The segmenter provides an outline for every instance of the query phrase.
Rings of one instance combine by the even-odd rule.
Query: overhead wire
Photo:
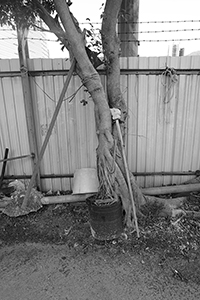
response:
[[[126,32],[122,32],[122,34],[128,34],[132,33],[134,34],[138,33],[136,34],[141,33],[158,33],[173,32],[180,32],[195,31],[200,31],[200,28],[193,28],[191,29],[176,29],[166,30],[162,30],[146,31],[138,31]]]
[[[179,41],[195,41],[200,40],[200,38],[187,38],[185,39],[148,39],[150,40],[146,39],[141,40],[133,39],[125,40],[121,40],[121,42],[136,42],[140,43],[141,42],[162,42]],[[27,40],[33,40],[42,41],[57,42],[57,40],[42,38],[27,38]],[[3,37],[5,38],[0,38],[0,40],[16,40],[16,38],[14,37]]]
[[[177,20],[161,21],[157,20],[159,21],[128,21],[118,22],[118,24],[126,23],[127,24],[149,24],[153,23],[151,24],[164,23],[193,23],[200,22],[200,20]],[[85,25],[86,24],[90,25],[91,24],[101,24],[101,22],[80,22],[79,24]]]
[[[200,38],[190,38],[186,39],[159,39],[155,40],[157,39],[153,40],[154,39],[150,40],[141,40],[133,39],[125,40],[121,40],[121,42],[138,42],[136,43],[145,42],[167,42],[182,41],[195,41],[200,40]]]
[[[177,23],[200,23],[200,20],[172,20],[162,21],[159,20],[155,21],[128,21],[118,22],[118,24],[165,24],[170,23],[168,24]],[[79,24],[86,25],[91,25],[100,24],[103,22],[79,22]],[[15,31],[11,28],[0,28],[0,31]],[[47,31],[43,28],[40,29],[42,30],[38,30],[39,28],[38,26],[37,29],[33,29],[31,28],[28,30],[33,31]]]
[[[132,33],[136,34],[141,33],[157,33],[174,32],[179,32],[196,31],[200,31],[200,28],[185,28],[183,29],[173,29],[157,30],[141,31],[125,31],[121,33],[124,34],[128,34]],[[31,32],[45,32],[42,29],[40,30],[36,30]],[[98,31],[101,29],[95,29]],[[49,31],[47,32],[52,33],[54,32],[50,32]],[[1,28],[0,31],[2,31]],[[15,31],[14,33],[16,34]]]
[[[170,32],[168,33],[177,32],[187,32],[192,31],[190,32],[200,31],[200,28],[184,28],[182,29],[168,29],[158,30],[138,31],[133,31],[129,32],[127,31],[120,33],[121,35],[126,34],[144,34],[142,33],[148,34],[153,33],[151,34],[158,33],[165,33]],[[200,40],[200,38],[174,38],[172,39],[141,39],[137,40],[133,39],[125,40],[121,40],[121,42],[139,42],[137,43],[144,42],[164,42],[185,41],[195,41]],[[150,21],[130,22],[120,22],[118,23],[132,24],[130,23],[145,24],[172,23],[195,23],[200,22],[200,20],[172,20],[170,21]],[[57,40],[55,39],[31,37],[26,38],[29,40],[45,41],[50,42],[57,42]],[[10,37],[0,37],[0,40],[12,40],[17,39],[17,37],[14,36]],[[15,32],[13,29],[9,28],[0,28],[0,31],[11,31]],[[38,28],[36,29],[30,29],[31,32],[39,32],[44,31],[42,27],[40,31],[40,29]],[[102,24],[99,22],[83,22],[79,24]]]

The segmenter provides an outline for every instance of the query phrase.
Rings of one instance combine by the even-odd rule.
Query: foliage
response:
[[[103,52],[102,47],[101,35],[100,30],[99,28],[95,28],[93,24],[91,23],[89,18],[85,19],[88,21],[89,21],[90,29],[86,29],[86,37],[87,47],[96,52],[99,54]]]
[[[16,25],[20,26],[22,25],[28,27],[32,25],[33,25],[38,14],[37,11],[34,1],[35,0],[0,0],[0,24],[1,26],[6,25],[11,26],[14,30]],[[55,10],[53,2],[53,0],[42,0],[43,5],[49,13],[54,11]]]

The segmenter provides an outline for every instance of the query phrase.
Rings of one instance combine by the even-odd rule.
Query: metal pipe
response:
[[[8,158],[5,159],[5,158],[1,160],[0,159],[0,164],[2,162],[15,160],[20,159],[26,158],[29,157],[34,158],[35,156],[35,155],[33,152],[32,154],[19,156]]]
[[[197,171],[193,171],[167,172],[146,172],[133,172],[133,175],[137,177],[142,176],[146,177],[147,176],[191,176],[199,176],[200,174],[200,173],[197,169]],[[46,179],[63,178],[73,178],[74,176],[74,174],[43,174],[45,175],[40,175],[40,178],[42,179]],[[3,177],[8,180],[13,179],[30,179],[32,175],[7,175]]]
[[[121,74],[124,75],[134,74],[139,75],[160,75],[166,70],[164,69],[123,69],[123,67],[120,71]],[[68,74],[68,70],[41,70],[43,71],[38,70],[34,70],[30,71],[29,69],[29,76],[33,77],[40,76],[56,76],[58,75],[65,76]],[[176,74],[179,75],[199,75],[200,73],[200,69],[198,68],[194,68],[196,69],[176,69]],[[21,76],[21,72],[19,71],[6,71],[0,73],[0,78],[9,77],[16,77]],[[98,70],[99,75],[105,75],[105,70]]]
[[[5,149],[4,160],[1,173],[0,180],[0,187],[1,187],[4,177],[6,167],[7,161],[6,160],[8,156],[9,149],[7,148]]]
[[[41,175],[40,178],[42,179],[46,179],[61,178],[73,178],[74,176],[74,174],[47,174],[45,175]],[[10,180],[13,179],[29,179],[33,176],[31,175],[6,175],[8,176],[4,176],[4,179]]]
[[[198,171],[179,171],[175,172],[177,171],[172,172],[168,171],[152,172],[132,172],[134,176],[163,176],[181,176],[179,175],[183,176],[194,175],[198,176],[200,175],[200,171],[196,170]]]

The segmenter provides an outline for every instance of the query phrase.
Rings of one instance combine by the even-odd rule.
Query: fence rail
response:
[[[155,57],[148,58],[144,57],[126,58],[121,59],[121,88],[128,107],[127,133],[126,146],[128,161],[132,173],[142,173],[136,178],[140,186],[147,187],[170,184],[178,184],[192,177],[188,171],[194,172],[200,168],[200,157],[199,153],[200,141],[200,56],[189,56],[187,57]],[[88,167],[95,167],[97,140],[95,132],[94,107],[92,100],[81,84],[78,76],[73,76],[71,81],[41,164],[41,181],[43,190],[67,190],[72,188],[72,178],[63,177],[67,174],[73,174],[77,168]],[[29,131],[27,127],[26,114],[19,61],[15,60],[0,60],[0,159],[3,158],[5,148],[9,148],[9,157],[31,155],[29,140]],[[32,101],[37,148],[40,149],[69,69],[69,61],[62,59],[29,59],[28,64],[28,71],[31,89]],[[33,173],[31,160],[29,156],[16,160],[12,160],[7,163],[6,175],[29,176]],[[104,70],[100,70],[100,75],[104,86],[106,80]],[[49,174],[60,174],[59,179],[54,176],[48,178]],[[168,172],[166,176],[158,174],[159,172]],[[180,176],[169,174],[180,172]],[[147,173],[157,173],[145,176],[143,176]]]

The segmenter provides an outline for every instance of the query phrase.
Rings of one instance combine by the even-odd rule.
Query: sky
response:
[[[139,38],[140,42],[139,51],[139,56],[163,56],[172,55],[172,48],[175,43],[179,49],[184,48],[184,54],[187,55],[200,50],[200,15],[199,11],[200,5],[200,0],[140,0],[139,17]],[[104,1],[102,0],[72,0],[73,4],[70,6],[71,10],[79,23],[86,22],[86,18],[90,18],[91,22],[100,22],[101,6]],[[52,42],[48,42],[49,50],[51,58],[66,57],[67,52],[62,52],[58,43]],[[199,38],[197,41],[180,41],[158,42],[147,42],[147,40],[161,40],[184,39],[192,39],[194,38]],[[142,31],[161,31],[164,30],[179,30],[176,32],[146,33],[142,33]],[[176,22],[185,20],[183,21],[195,20],[199,20],[199,22]],[[48,34],[48,38],[54,39],[54,35]],[[165,21],[164,23],[155,23],[156,21]],[[148,21],[155,22],[153,23],[142,23]],[[177,21],[172,23],[167,23],[167,21]],[[100,23],[94,26],[101,27]],[[82,26],[86,26],[84,23]]]

